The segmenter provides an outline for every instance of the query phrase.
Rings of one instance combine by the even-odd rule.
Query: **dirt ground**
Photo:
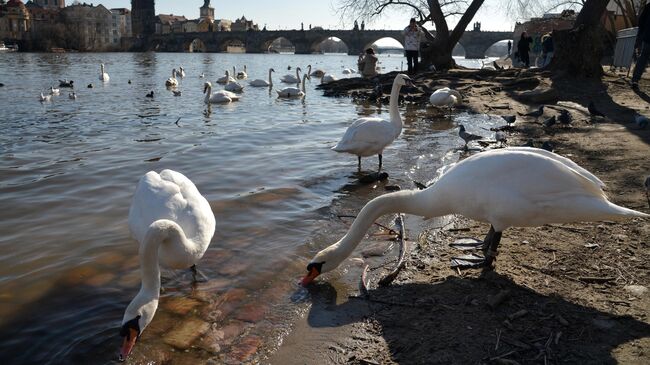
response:
[[[303,321],[298,322],[268,363],[278,364],[650,364],[650,227],[647,220],[635,219],[621,223],[601,222],[508,229],[504,233],[494,272],[450,269],[450,258],[460,253],[448,244],[462,237],[484,237],[489,225],[457,217],[444,227],[408,217],[407,224],[411,246],[406,268],[390,286],[377,288],[378,271],[370,272],[373,279],[368,298],[359,297],[356,286],[334,287],[324,277],[310,288],[311,306]],[[526,112],[542,104],[546,105],[544,117],[536,118],[519,116],[513,129],[508,131],[508,145],[517,146],[531,139],[537,147],[544,141],[552,141],[556,152],[570,158],[599,177],[607,184],[606,192],[613,203],[650,213],[643,184],[650,171],[650,128],[639,128],[634,122],[635,113],[650,115],[650,81],[642,80],[640,93],[633,92],[622,75],[609,73],[601,80],[551,79],[548,73],[516,70],[498,71],[460,71],[424,74],[414,78],[420,91],[412,90],[402,100],[423,105],[432,90],[444,86],[455,88],[463,94],[464,104],[461,108],[471,112],[507,115]],[[568,108],[574,120],[570,126],[543,127],[542,120],[559,113],[558,101],[571,101],[586,107],[592,100],[607,117],[593,118],[579,108]],[[324,93],[371,100],[377,96],[372,82],[344,81],[340,85],[327,87]],[[384,75],[380,81],[385,94],[394,75]],[[360,266],[351,264],[345,269],[352,277],[360,275]]]

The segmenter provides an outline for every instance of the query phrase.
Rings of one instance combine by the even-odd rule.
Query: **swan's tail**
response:
[[[644,218],[650,218],[650,215],[648,214],[631,209],[619,206],[610,202],[609,204],[612,215],[612,219],[621,219],[637,217]]]

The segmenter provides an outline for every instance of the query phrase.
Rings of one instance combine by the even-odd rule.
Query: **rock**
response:
[[[252,335],[245,338],[231,350],[231,356],[237,360],[243,362],[249,359],[252,355],[256,353],[261,343],[261,339],[256,336]]]
[[[217,329],[223,333],[222,345],[228,346],[235,342],[236,339],[242,334],[250,327],[252,326],[251,324],[239,321],[234,320],[226,325]]]
[[[174,328],[163,337],[164,342],[180,350],[188,349],[194,340],[208,331],[210,327],[209,323],[203,321],[195,318],[189,318]]]
[[[176,314],[182,315],[186,315],[193,309],[202,303],[197,300],[185,297],[172,297],[167,299],[163,301],[162,305],[164,309]]]
[[[625,287],[624,285],[624,290],[636,297],[642,298],[648,291],[648,288],[644,286],[638,285],[626,285]]]
[[[249,322],[257,322],[263,319],[268,309],[266,305],[259,303],[250,303],[252,304],[247,304],[240,308],[237,312],[234,317],[239,320]]]
[[[551,103],[557,101],[559,96],[555,89],[542,87],[538,87],[532,90],[520,92],[516,92],[515,96],[522,100],[527,101],[534,103],[540,104],[547,103]]]
[[[206,351],[212,354],[216,354],[220,352],[221,348],[220,343],[222,343],[224,338],[224,331],[212,329],[198,342],[197,346]]]

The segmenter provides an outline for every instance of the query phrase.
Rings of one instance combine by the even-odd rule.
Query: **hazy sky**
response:
[[[346,19],[342,25],[335,6],[338,3],[334,0],[245,0],[229,1],[211,0],[211,6],[215,8],[215,17],[235,20],[243,15],[257,23],[262,27],[266,25],[269,30],[278,29],[299,29],[301,21],[307,29],[309,24],[326,28],[334,28],[351,27],[351,19]],[[498,5],[501,1],[493,0],[488,0],[484,4],[474,20],[482,23],[482,30],[512,30],[514,26],[514,20],[509,19]],[[184,15],[190,19],[199,18],[199,7],[203,5],[203,0],[156,0],[156,14],[160,13]],[[392,12],[368,25],[367,29],[403,29],[407,24],[411,14],[406,10]],[[108,8],[123,7],[130,8],[131,0],[104,0],[99,2]],[[93,0],[84,0],[88,2]]]

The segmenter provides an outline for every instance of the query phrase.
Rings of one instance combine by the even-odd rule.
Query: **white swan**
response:
[[[461,94],[457,91],[447,87],[436,90],[432,93],[429,99],[430,103],[434,106],[439,107],[450,107],[457,104],[461,102],[462,98]]]
[[[100,73],[99,80],[104,82],[108,82],[110,79],[109,75],[105,71],[105,67],[103,63],[101,64],[100,65]]]
[[[565,223],[585,221],[617,220],[635,217],[650,217],[644,213],[618,206],[608,201],[602,189],[603,183],[595,176],[569,159],[541,149],[520,147],[488,151],[476,154],[460,162],[447,171],[437,182],[427,189],[419,191],[403,191],[384,195],[374,199],[365,205],[344,237],[334,244],[317,253],[308,266],[308,273],[302,282],[306,285],[321,273],[333,270],[353,251],[375,220],[382,215],[399,212],[431,218],[451,214],[460,214],[474,220],[490,223],[492,228],[484,240],[485,265],[491,266],[503,231],[510,227],[532,227],[553,223]]]
[[[297,67],[296,70],[296,75],[294,76],[289,74],[285,75],[281,78],[281,81],[285,83],[291,83],[295,84],[300,83],[301,79],[300,78],[299,72],[301,71],[300,67]]]
[[[339,80],[333,75],[329,74],[326,74],[322,76],[321,80],[321,84],[324,84]]]
[[[51,86],[50,89],[50,95],[60,95],[60,89],[56,88],[55,88]]]
[[[308,66],[308,68],[306,74],[308,79],[311,80],[312,67],[310,63]]]
[[[220,84],[226,84],[229,82],[236,82],[236,80],[232,77],[230,75],[228,70],[225,71],[225,76],[218,78],[216,82]]]
[[[298,87],[286,87],[280,90],[276,90],[277,94],[278,92],[278,97],[285,98],[298,98],[303,97],[306,95],[305,88],[305,81],[308,77],[306,73],[303,77],[302,84],[302,88]]]
[[[344,74],[353,74],[354,72],[355,71],[349,68],[345,68],[347,69],[343,69],[342,72]]]
[[[276,71],[272,68],[269,69],[268,77],[268,81],[260,79],[256,79],[249,82],[249,85],[255,87],[269,87],[273,85],[272,80],[271,73]]]
[[[186,76],[186,72],[185,72],[183,67],[181,66],[179,66],[179,69],[176,74],[178,77],[183,78]]]
[[[243,86],[237,82],[228,82],[224,87],[225,90],[233,92],[242,92],[244,87],[245,86]]]
[[[244,67],[244,71],[241,71],[236,74],[236,78],[241,80],[249,78],[248,77],[247,72],[247,68],[245,64]]]
[[[310,76],[321,77],[323,77],[325,75],[325,71],[324,71],[321,69],[317,69],[312,72],[311,72]]]
[[[403,74],[398,74],[394,80],[390,97],[389,105],[390,121],[375,117],[358,118],[346,131],[342,138],[332,150],[339,152],[347,152],[358,156],[358,169],[361,170],[361,157],[366,157],[374,155],[378,155],[379,161],[379,166],[378,170],[381,171],[383,150],[395,140],[400,134],[403,126],[401,117],[398,108],[398,99],[400,90],[403,85],[411,84],[410,78]]]
[[[176,78],[177,73],[175,67],[172,71],[172,76],[166,80],[165,85],[168,87],[174,87],[178,86],[178,82]]]
[[[174,269],[186,269],[192,267],[200,260],[207,249],[215,231],[215,218],[208,201],[200,194],[193,182],[180,173],[170,170],[164,170],[159,174],[151,170],[141,178],[136,189],[129,212],[129,227],[133,237],[139,242],[139,249],[142,285],[138,293],[128,306],[124,314],[120,333],[124,338],[120,357],[123,361],[130,353],[138,338],[154,317],[158,304],[161,286],[159,265]]]
[[[226,90],[220,90],[212,94],[212,86],[210,82],[206,82],[204,85],[204,95],[205,93],[204,102],[207,104],[216,104],[229,103],[233,101],[238,101],[240,98],[240,96]]]
[[[39,99],[42,102],[47,102],[51,101],[51,95],[44,95],[41,91]]]
[[[199,78],[204,78],[205,76],[204,72],[203,74],[202,72],[199,76]]]

